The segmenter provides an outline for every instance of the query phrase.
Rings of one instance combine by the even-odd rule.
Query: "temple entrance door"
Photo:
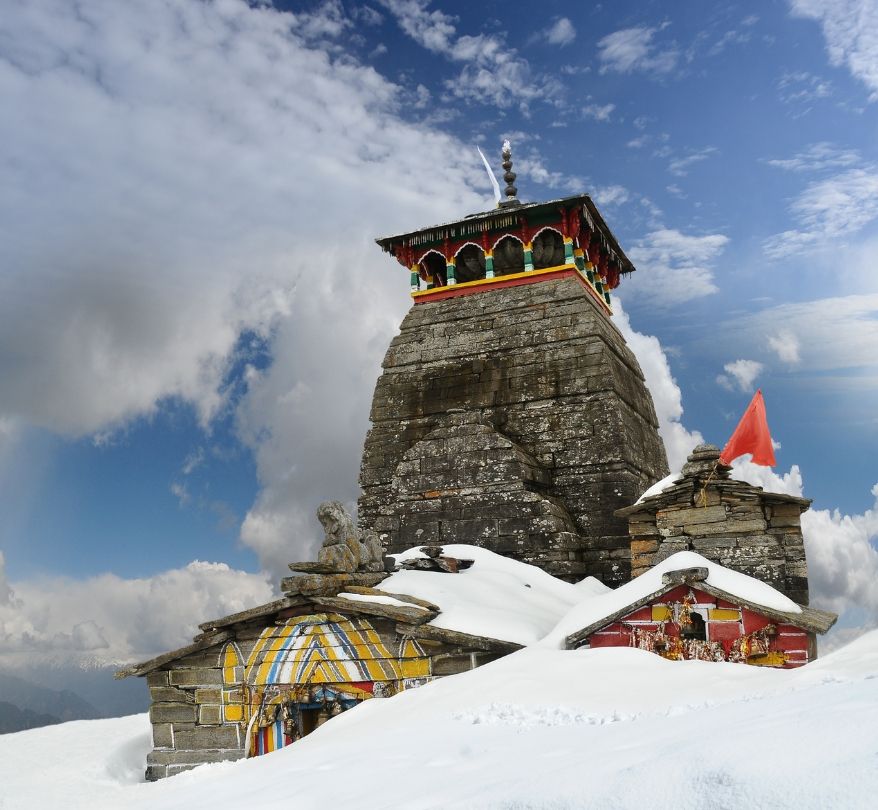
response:
[[[317,728],[319,724],[319,719],[320,709],[300,709],[301,727],[301,736],[305,736],[309,734]]]

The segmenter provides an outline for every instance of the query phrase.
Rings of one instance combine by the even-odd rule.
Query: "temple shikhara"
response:
[[[517,201],[508,149],[503,151],[507,199],[493,210],[447,224],[377,240],[380,246],[410,270],[414,303],[387,351],[374,396],[360,474],[359,522],[363,529],[376,531],[391,553],[416,545],[469,542],[536,565],[553,574],[573,580],[591,574],[612,585],[631,578],[626,523],[613,514],[669,472],[653,405],[638,363],[611,320],[611,290],[635,270],[588,195],[528,204]]]
[[[612,319],[612,291],[635,270],[588,194],[537,203],[519,202],[508,142],[501,153],[507,197],[490,211],[376,241],[406,270],[413,302],[386,354],[375,389],[361,465],[357,522],[338,501],[326,501],[317,510],[325,538],[316,561],[291,563],[278,600],[202,624],[192,643],[117,673],[145,677],[152,699],[153,750],[147,759],[147,779],[158,779],[205,763],[262,755],[293,744],[318,726],[365,700],[384,698],[481,665],[545,638],[568,650],[623,645],[674,660],[693,659],[785,668],[802,666],[816,657],[816,635],[829,630],[837,617],[808,605],[808,572],[799,518],[811,501],[770,492],[733,478],[715,446],[697,446],[679,475],[670,476],[654,408],[640,368]]]

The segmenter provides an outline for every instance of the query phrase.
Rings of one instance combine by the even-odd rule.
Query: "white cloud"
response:
[[[842,614],[850,612],[851,616],[847,621],[844,616],[840,623],[874,624],[878,619],[878,554],[875,544],[878,534],[878,483],[871,490],[877,501],[861,515],[843,515],[837,510],[811,510],[802,515],[803,534],[805,538],[811,584],[811,601],[815,606],[824,607]]]
[[[602,64],[600,72],[605,73],[610,71],[624,73],[640,71],[658,74],[669,73],[675,66],[680,53],[672,46],[657,51],[652,39],[660,28],[640,26],[616,31],[602,38],[598,43],[598,58]]]
[[[834,240],[857,232],[878,218],[878,167],[872,166],[865,168],[858,168],[821,180],[812,182],[791,204],[790,211],[798,227],[772,236],[763,243],[763,249],[770,258],[776,259],[804,252],[820,245],[831,245]]]
[[[824,389],[829,379],[839,393],[844,389],[861,390],[864,386],[876,390],[875,378],[878,372],[878,293],[824,299],[769,307],[752,315],[744,316],[717,325],[714,339],[721,345],[734,340],[742,352],[764,353],[766,346],[785,362],[795,363],[797,358],[806,357],[807,362],[799,373],[805,377],[811,376],[816,386]]]
[[[841,149],[828,142],[820,142],[813,144],[803,151],[787,159],[772,159],[764,161],[769,165],[775,167],[797,172],[815,172],[830,169],[846,168],[857,165],[860,161],[860,155],[856,150],[848,149]]]
[[[671,173],[677,176],[685,176],[692,165],[705,160],[718,153],[717,147],[706,147],[670,161],[668,168]]]
[[[560,17],[550,26],[544,32],[545,38],[551,44],[562,46],[570,45],[576,39],[576,30],[571,21],[565,17]]]
[[[711,294],[719,290],[714,283],[714,264],[728,242],[728,238],[720,234],[697,236],[686,235],[675,229],[659,229],[636,241],[628,253],[638,270],[632,279],[626,283],[624,295],[628,297],[648,299],[653,304],[667,306]]]
[[[681,423],[683,412],[681,391],[673,376],[664,350],[656,337],[643,334],[632,329],[629,318],[620,301],[615,299],[613,320],[637,359],[653,399],[659,426],[659,432],[665,445],[670,471],[680,470],[688,455],[695,446],[704,441],[699,431],[689,431]]]
[[[610,120],[610,116],[616,105],[612,103],[608,103],[603,105],[590,104],[583,106],[582,111],[585,117],[601,122],[606,122]]]
[[[798,465],[793,465],[787,473],[779,474],[769,467],[752,463],[750,454],[746,454],[732,462],[731,466],[733,467],[732,477],[762,488],[767,491],[781,493],[803,498],[803,479]]]
[[[846,67],[854,77],[863,83],[871,92],[870,100],[878,99],[878,38],[875,34],[878,29],[878,5],[872,0],[789,0],[793,15],[816,20],[820,23],[825,38],[831,65]]]
[[[381,4],[393,14],[403,32],[427,50],[444,56],[454,62],[466,62],[458,76],[443,82],[449,97],[506,107],[517,103],[525,109],[530,102],[539,101],[557,102],[561,89],[560,83],[551,76],[534,74],[528,62],[499,35],[457,35],[456,18],[437,9],[429,10],[430,0],[380,0]]]
[[[375,247],[372,237],[488,206],[469,184],[485,182],[477,156],[456,139],[398,118],[396,107],[406,93],[348,55],[313,46],[302,31],[331,34],[334,11],[320,6],[321,22],[242,2],[134,4],[95,0],[85,11],[59,0],[27,6],[4,22],[10,35],[0,45],[3,95],[17,115],[0,119],[0,134],[8,160],[0,164],[0,264],[7,269],[0,278],[0,425],[36,425],[70,436],[107,431],[158,410],[171,397],[193,404],[204,424],[233,406],[225,378],[240,359],[237,347],[243,333],[255,332],[271,349],[272,369],[250,380],[255,398],[271,379],[276,393],[309,389],[311,414],[285,413],[282,407],[259,402],[266,423],[243,422],[265,492],[287,492],[283,508],[312,520],[311,481],[330,481],[322,497],[351,498],[356,489],[357,451],[313,453],[303,464],[295,421],[326,449],[335,446],[343,429],[351,447],[360,447],[375,373],[392,330],[409,304],[407,272]],[[280,535],[268,561],[299,557],[312,541],[311,533]],[[319,420],[342,400],[359,402],[357,417],[340,425]],[[255,521],[268,493],[250,513]],[[421,193],[427,174],[432,194]]]
[[[534,148],[529,148],[513,155],[514,168],[520,178],[524,177],[553,189],[559,189],[571,193],[581,193],[586,186],[585,178],[577,175],[569,175],[565,173],[549,169],[546,165],[544,157]]]
[[[14,583],[15,598],[0,602],[0,665],[32,664],[36,657],[75,665],[82,662],[111,664],[145,659],[190,642],[198,623],[249,608],[275,598],[275,592],[265,575],[235,571],[224,564],[195,561],[183,568],[167,571],[148,578],[124,579],[108,573],[79,581],[64,577],[42,578]],[[0,583],[5,582],[4,560],[0,554]]]
[[[776,334],[768,336],[768,344],[771,349],[776,352],[780,360],[792,364],[797,364],[801,361],[800,352],[800,343],[795,334],[787,330],[782,330]]]
[[[741,359],[723,365],[726,374],[717,376],[717,382],[728,390],[733,390],[737,389],[744,392],[749,392],[753,390],[755,381],[764,369],[764,365],[757,361]]]
[[[621,205],[629,201],[632,198],[629,192],[625,187],[616,184],[595,189],[590,195],[597,204],[602,207],[616,205]]]
[[[777,86],[781,101],[787,104],[810,104],[820,99],[827,98],[832,95],[832,86],[830,81],[806,71],[785,72],[778,81]]]
[[[13,604],[14,594],[7,580],[5,568],[5,557],[2,551],[0,551],[0,607]]]
[[[365,5],[352,8],[352,16],[358,21],[369,26],[379,26],[383,20],[383,16],[376,10],[370,6]]]

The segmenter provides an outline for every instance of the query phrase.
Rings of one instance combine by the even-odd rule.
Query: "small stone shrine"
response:
[[[474,668],[519,648],[520,644],[430,624],[441,613],[438,606],[415,596],[376,589],[394,569],[411,570],[421,576],[452,576],[471,567],[473,561],[446,555],[441,547],[429,547],[422,556],[395,564],[369,536],[361,536],[339,502],[325,502],[317,511],[326,536],[316,562],[291,563],[289,568],[301,574],[281,580],[282,599],[202,624],[192,643],[116,673],[117,677],[144,676],[150,691],[153,749],[147,757],[146,778],[152,781],[207,763],[261,755],[288,746],[336,715],[372,697],[387,697],[439,677]]]
[[[811,500],[778,493],[772,493],[730,477],[731,468],[719,462],[720,450],[713,445],[703,444],[695,448],[682,469],[682,475],[664,489],[616,512],[617,516],[628,520],[630,537],[632,576],[637,576],[678,551],[694,551],[713,561],[767,583],[800,605],[808,605],[808,574],[799,516],[810,507]]]
[[[537,566],[572,581],[591,574],[611,585],[629,580],[630,568],[626,524],[614,514],[669,471],[653,405],[638,364],[611,318],[611,291],[635,269],[587,194],[534,204],[517,200],[508,142],[503,151],[507,198],[495,209],[453,222],[376,240],[381,247],[410,271],[413,305],[388,349],[375,390],[360,474],[359,522],[362,529],[376,532],[391,553],[416,545],[471,543]]]

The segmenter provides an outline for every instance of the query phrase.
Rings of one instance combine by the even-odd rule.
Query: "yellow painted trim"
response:
[[[740,621],[741,617],[740,611],[733,609],[725,609],[713,608],[708,610],[708,619],[714,621]]]
[[[664,605],[654,605],[652,608],[652,621],[668,621],[671,617],[671,609]]]
[[[787,660],[786,655],[781,651],[771,651],[764,655],[751,657],[747,658],[746,663],[750,665],[775,667],[776,666],[783,666]]]
[[[558,272],[563,270],[576,269],[575,264],[566,264],[564,265],[536,270],[498,276],[491,278],[479,279],[469,282],[464,282],[453,285],[454,290],[489,285],[521,278],[526,278],[531,279],[537,276],[545,275]],[[410,294],[414,298],[432,294],[447,287],[434,288],[428,290],[414,291]]]

